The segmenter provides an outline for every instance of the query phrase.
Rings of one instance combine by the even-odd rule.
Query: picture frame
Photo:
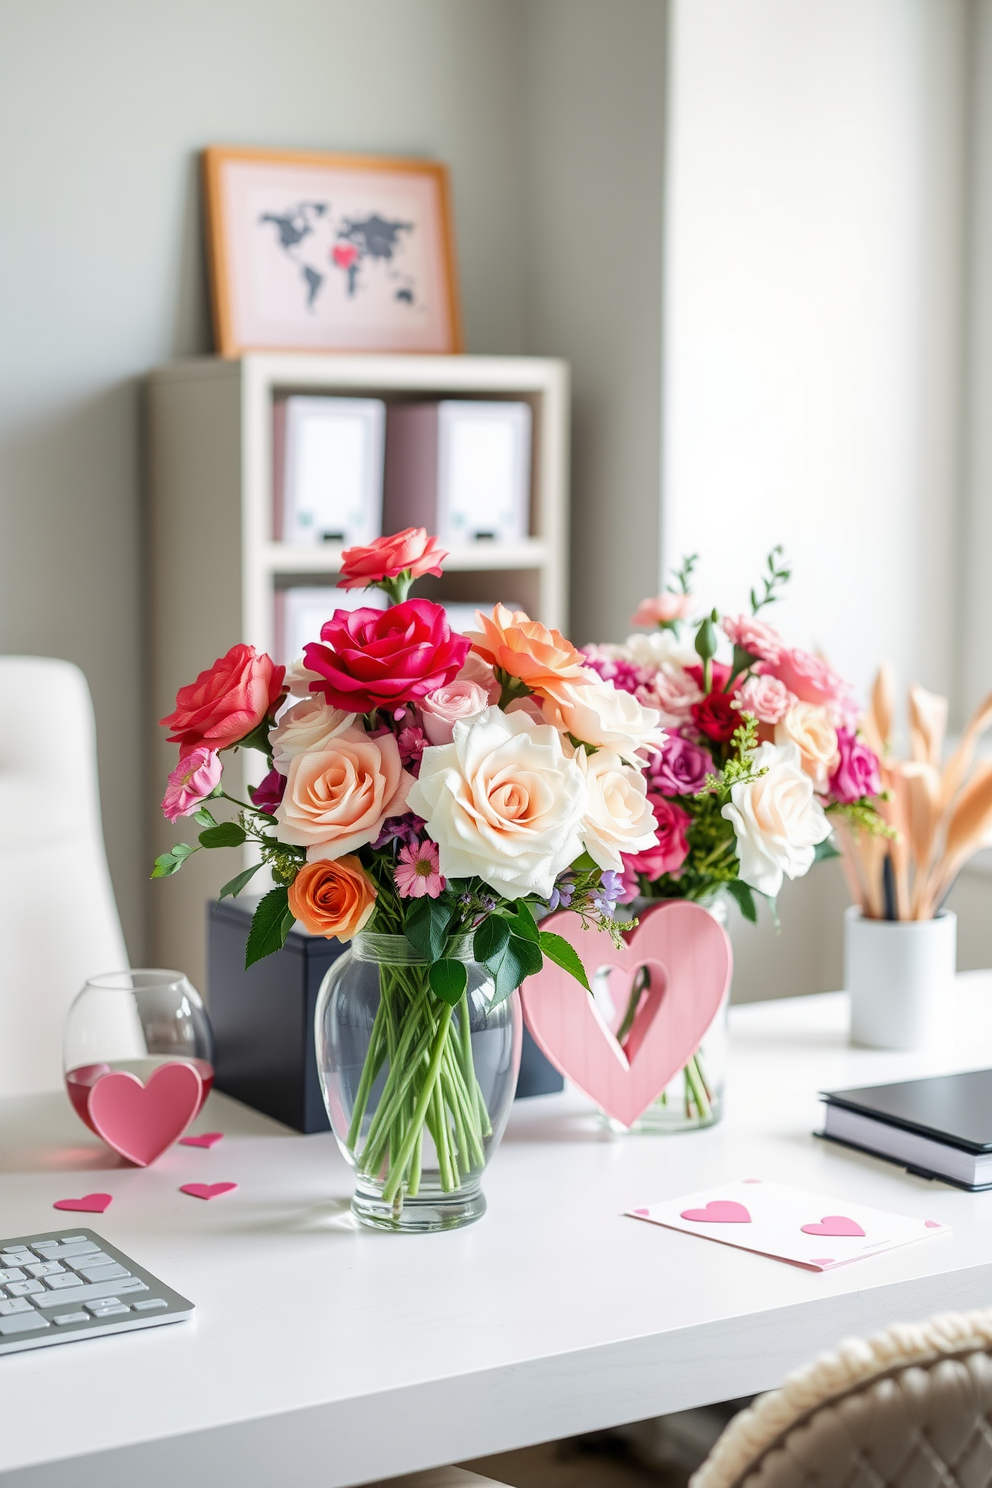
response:
[[[230,359],[251,350],[279,351],[453,353],[462,350],[449,173],[446,165],[424,159],[210,146],[202,152],[208,252],[216,351]]]

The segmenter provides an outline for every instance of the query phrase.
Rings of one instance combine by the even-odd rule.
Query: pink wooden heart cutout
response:
[[[94,1130],[112,1148],[130,1161],[140,1166],[148,1166],[179,1138],[197,1114],[202,1098],[202,1081],[196,1067],[183,1061],[163,1065],[153,1071],[146,1084],[130,1072],[114,1071],[100,1076],[91,1087],[88,1099],[88,1112]]]
[[[223,1138],[223,1132],[211,1132],[196,1135],[180,1137],[180,1145],[199,1148],[210,1149]]]
[[[703,1209],[690,1209],[681,1212],[680,1217],[689,1221],[709,1223],[751,1223],[752,1219],[746,1207],[738,1202],[730,1200],[709,1201]]]
[[[599,967],[613,967],[628,973],[630,983],[641,965],[650,972],[650,986],[639,1007],[623,1049],[594,1001],[568,973],[547,960],[542,971],[524,981],[521,993],[527,1025],[537,1045],[554,1066],[610,1116],[629,1127],[696,1052],[729,987],[732,974],[732,949],[726,932],[708,912],[690,901],[673,900],[651,907],[618,951],[603,932],[584,928],[578,915],[569,912],[555,914],[542,921],[542,927],[562,935],[577,951],[591,979]],[[614,1022],[618,1028],[627,1002],[625,994]]]
[[[77,1199],[62,1199],[54,1202],[53,1207],[58,1210],[93,1213],[104,1213],[112,1201],[112,1196],[105,1193],[91,1193]]]
[[[231,1182],[219,1182],[214,1184],[192,1183],[181,1186],[179,1191],[204,1200],[208,1200],[234,1190],[238,1187],[237,1183]]]
[[[819,1223],[811,1223],[801,1226],[802,1232],[813,1235],[863,1237],[866,1233],[857,1222],[846,1216],[836,1215],[823,1216]]]

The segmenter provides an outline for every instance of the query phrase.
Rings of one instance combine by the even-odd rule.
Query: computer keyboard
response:
[[[0,1354],[62,1342],[182,1320],[193,1313],[193,1305],[93,1231],[82,1229],[29,1235],[0,1242]]]

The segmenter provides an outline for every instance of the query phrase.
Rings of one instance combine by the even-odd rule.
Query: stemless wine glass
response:
[[[165,969],[143,969],[101,974],[90,978],[72,1003],[66,1020],[63,1042],[64,1080],[73,1108],[87,1126],[94,1130],[88,1111],[89,1090],[100,1077],[112,1071],[127,1071],[146,1083],[154,1070],[166,1063],[185,1062],[197,1068],[203,1085],[199,1110],[210,1091],[214,1076],[214,1043],[208,1016],[199,994],[181,972]]]

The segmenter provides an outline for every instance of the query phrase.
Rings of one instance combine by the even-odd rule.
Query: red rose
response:
[[[700,703],[693,704],[691,710],[693,718],[700,731],[713,741],[723,744],[731,740],[735,731],[741,726],[742,718],[740,711],[733,707],[733,694],[712,690]]]
[[[429,536],[424,528],[409,528],[400,533],[375,539],[369,546],[356,546],[346,549],[342,555],[341,576],[337,586],[347,589],[373,586],[385,578],[394,578],[409,568],[413,579],[426,574],[440,575],[442,571],[441,563],[449,554],[438,545],[436,537]]]
[[[304,654],[306,668],[324,680],[311,682],[311,691],[323,693],[330,705],[361,714],[377,707],[397,708],[455,680],[471,646],[466,638],[451,631],[442,608],[428,600],[412,599],[383,611],[369,608],[337,612],[321,629],[321,642],[307,645]]]
[[[691,822],[691,816],[669,799],[651,792],[649,796],[655,816],[657,841],[655,845],[637,854],[622,854],[625,884],[629,885],[631,873],[642,874],[653,882],[668,873],[677,874],[689,853],[689,846],[686,834]]]
[[[169,743],[180,743],[182,756],[201,744],[215,750],[227,748],[243,739],[273,712],[283,690],[284,667],[275,665],[267,653],[257,654],[252,646],[240,644],[234,646],[208,670],[199,674],[195,682],[178,690],[175,711],[159,721],[172,731]]]

